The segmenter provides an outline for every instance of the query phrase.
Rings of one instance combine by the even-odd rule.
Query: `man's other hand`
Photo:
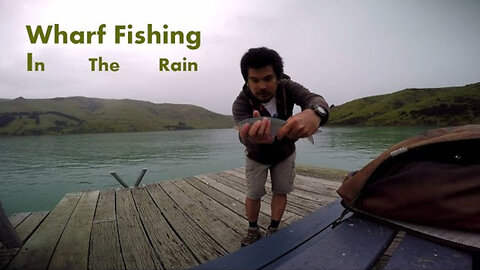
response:
[[[271,121],[266,118],[257,121],[251,125],[250,124],[246,124],[242,126],[239,132],[242,140],[244,142],[248,141],[254,144],[269,144],[273,143],[275,139],[270,133],[271,125]],[[256,109],[253,113],[253,117],[260,117],[260,114]]]
[[[308,109],[294,115],[287,120],[285,125],[277,132],[277,137],[279,140],[285,137],[295,140],[296,139],[308,137],[312,135],[317,132],[320,122],[320,118],[312,109]]]

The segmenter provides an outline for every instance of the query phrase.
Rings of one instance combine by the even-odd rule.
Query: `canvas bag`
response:
[[[432,130],[428,131],[395,144],[357,172],[348,175],[337,192],[342,197],[342,202],[347,208],[354,209],[384,218],[476,233],[480,233],[480,125],[466,125]]]

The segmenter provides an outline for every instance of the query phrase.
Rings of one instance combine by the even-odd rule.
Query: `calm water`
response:
[[[115,188],[120,186],[110,174],[113,170],[126,182],[130,185],[134,183],[143,167],[148,170],[141,184],[144,184],[240,167],[244,164],[243,147],[238,141],[237,132],[231,128],[217,130],[194,130],[132,133],[88,134],[77,135],[0,138],[0,181],[1,185],[0,199],[8,215],[16,212],[48,210],[52,209],[65,193],[77,191],[111,188]],[[312,145],[306,140],[297,141],[297,163],[349,170],[359,169],[392,144],[427,129],[423,127],[403,128],[346,128],[328,127],[313,136],[316,144]]]

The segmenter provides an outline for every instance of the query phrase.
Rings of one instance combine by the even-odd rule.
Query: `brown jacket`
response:
[[[291,80],[288,76],[284,75],[284,78],[279,82],[276,93],[277,110],[278,114],[277,118],[285,120],[292,116],[294,104],[299,105],[302,110],[308,109],[313,105],[321,105],[328,113],[328,104],[322,96],[313,93],[301,85]],[[275,164],[283,160],[292,154],[295,150],[295,141],[285,138],[279,141],[277,140],[271,144],[252,144],[248,142],[243,143],[246,147],[246,155],[250,158],[258,162],[265,164]],[[271,116],[267,110],[262,105],[253,95],[248,87],[244,85],[242,90],[234,102],[232,108],[233,116],[236,123],[253,116],[253,111],[258,110],[261,116]],[[325,124],[328,118],[322,120],[321,125]]]

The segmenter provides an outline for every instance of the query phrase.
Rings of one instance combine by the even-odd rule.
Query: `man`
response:
[[[283,74],[283,64],[282,59],[276,51],[263,47],[250,49],[241,59],[241,70],[245,83],[241,92],[234,102],[232,108],[234,119],[236,123],[251,117],[268,116],[282,119],[288,122],[279,130],[276,137],[270,135],[271,121],[265,118],[250,125],[244,124],[239,131],[239,139],[246,147],[246,177],[248,189],[245,203],[247,216],[249,223],[246,237],[242,241],[242,246],[249,245],[262,237],[257,222],[260,210],[262,196],[266,194],[265,185],[268,170],[270,170],[272,185],[271,222],[265,234],[269,235],[277,231],[287,203],[287,194],[293,191],[295,151],[295,140],[313,135],[319,127],[328,121],[328,105],[322,96],[312,93],[301,85],[291,80],[287,75]],[[303,109],[300,113],[293,115],[294,104],[298,105]]]

